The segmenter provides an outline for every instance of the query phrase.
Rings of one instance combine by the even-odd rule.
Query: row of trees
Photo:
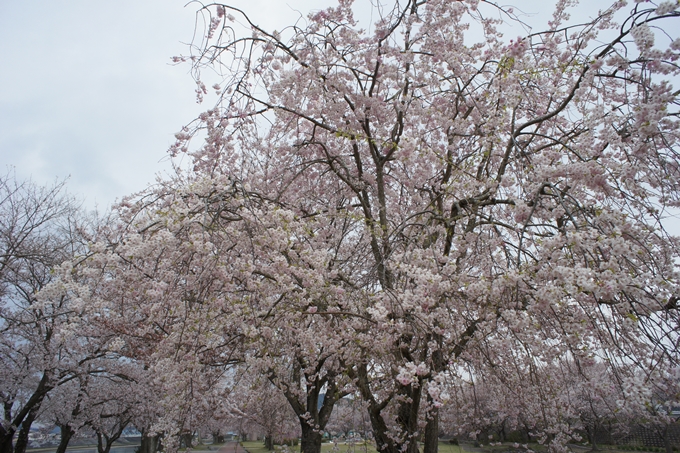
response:
[[[672,88],[680,47],[669,26],[679,17],[675,3],[625,5],[620,1],[582,25],[567,24],[569,2],[560,1],[546,29],[506,42],[501,31],[517,20],[511,9],[480,1],[404,0],[374,7],[377,20],[368,31],[357,27],[350,1],[344,0],[281,32],[266,32],[235,7],[208,4],[200,10],[208,27],[185,60],[194,66],[200,98],[207,94],[202,69],[218,74],[217,104],[179,134],[172,151],[188,168],[119,204],[110,217],[64,242],[69,248],[39,266],[45,280],[24,290],[7,289],[3,295],[3,360],[12,361],[4,392],[3,452],[10,452],[16,429],[28,429],[48,394],[64,388],[83,401],[95,381],[107,389],[127,387],[139,411],[129,415],[148,434],[190,432],[212,414],[244,414],[243,389],[272,387],[298,419],[303,453],[317,453],[337,401],[350,394],[363,403],[378,448],[385,453],[417,453],[420,440],[426,453],[436,453],[442,417],[471,432],[493,419],[512,430],[522,425],[557,450],[580,429],[597,429],[595,410],[664,412],[678,402],[678,239],[667,234],[663,219],[680,204],[678,93]],[[596,395],[606,386],[617,389],[616,399]],[[594,409],[581,418],[578,403]],[[61,213],[49,231],[61,231]],[[19,255],[8,245],[8,263]]]
[[[99,453],[106,453],[125,428],[134,420],[140,427],[146,411],[152,410],[149,377],[135,357],[121,353],[122,342],[111,329],[102,328],[101,314],[90,309],[82,299],[62,297],[60,287],[72,270],[60,265],[83,259],[89,252],[89,245],[98,240],[97,233],[108,220],[84,213],[75,199],[66,193],[63,182],[42,188],[29,181],[19,183],[11,172],[0,179],[0,397],[4,409],[0,429],[0,450],[4,453],[23,453],[28,445],[29,434],[36,421],[48,427],[60,427],[61,441],[57,451],[63,453],[70,439],[76,432],[85,428],[95,433],[99,441]]]

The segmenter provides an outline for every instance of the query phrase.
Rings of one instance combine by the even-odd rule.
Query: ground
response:
[[[471,444],[455,445],[448,442],[439,442],[439,453],[501,453],[523,451],[523,450],[513,448],[511,444],[506,444],[491,446],[475,447]],[[337,446],[332,443],[323,443],[321,453],[377,453],[374,447],[370,444],[358,444],[350,445],[338,442]],[[232,445],[226,443],[224,448],[220,449],[220,453],[269,453],[262,441],[241,442],[243,450],[236,451]],[[619,450],[612,446],[601,446],[602,453],[630,453],[629,451]],[[589,447],[575,446],[570,446],[574,453],[586,453],[590,451]],[[534,451],[543,452],[547,450],[544,446],[531,444],[530,446]],[[299,451],[299,447],[289,447],[290,453],[295,453]]]

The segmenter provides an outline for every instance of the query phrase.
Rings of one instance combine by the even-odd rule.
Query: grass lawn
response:
[[[337,453],[378,453],[372,443],[360,444],[349,445],[342,443],[338,443],[337,448]],[[246,441],[241,443],[249,453],[269,453],[262,441]],[[439,453],[469,453],[464,446],[454,445],[447,442],[439,442]],[[321,453],[334,453],[334,443],[322,443]],[[289,447],[289,449],[292,453],[299,452],[299,446]]]
[[[339,443],[337,446],[337,453],[377,453],[373,445],[369,443],[368,445],[361,444],[347,445],[343,443]],[[242,443],[243,447],[250,453],[266,453],[270,452],[265,447],[263,441],[247,441]],[[322,443],[321,453],[333,453],[334,443]],[[293,453],[295,452],[299,452],[300,448],[298,444],[298,446],[289,447],[289,451]],[[280,446],[276,445],[276,451],[280,451]],[[452,453],[459,453],[457,452],[450,452]],[[448,452],[442,452],[445,453],[450,453]]]
[[[438,445],[438,452],[441,453],[466,453],[467,451],[464,447],[464,446],[459,445],[455,445],[448,442],[439,442]]]
[[[481,451],[488,453],[498,453],[505,452],[510,448],[508,443],[501,445],[494,446],[486,445],[480,449],[465,444],[461,445],[455,445],[448,442],[439,442],[438,449],[440,453],[477,453]],[[343,443],[338,443],[337,450],[334,451],[334,443],[326,443],[322,444],[321,453],[377,453],[375,447],[369,442],[367,445],[361,444],[348,445]],[[250,453],[269,453],[262,441],[250,441],[241,443]],[[608,453],[632,453],[628,451],[616,450],[615,446],[603,446],[600,448]],[[531,444],[530,447],[534,452],[544,452],[547,448],[543,445]],[[290,453],[296,453],[300,451],[300,446],[289,447]],[[589,447],[584,447],[577,450],[579,452],[588,453]],[[280,453],[280,446],[276,446],[276,451]]]
[[[368,442],[369,443],[358,443],[347,445],[349,444],[339,443],[337,445],[337,453],[378,453],[372,443]],[[321,453],[334,453],[334,443],[323,443],[322,446]]]

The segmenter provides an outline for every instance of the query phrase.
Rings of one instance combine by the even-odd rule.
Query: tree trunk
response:
[[[304,419],[300,418],[301,422],[302,433],[301,440],[300,449],[301,453],[320,453],[321,449],[322,439],[322,434],[320,430],[315,429],[308,424]]]
[[[266,435],[264,441],[265,446],[269,451],[273,451],[274,450],[273,437],[272,435]]]
[[[400,453],[400,450],[395,445],[388,432],[388,428],[381,414],[381,409],[375,405],[371,404],[368,411],[374,438],[376,443],[376,449],[382,453]]]
[[[0,425],[0,453],[13,453],[13,440],[16,430],[10,426],[6,429],[1,423]],[[11,406],[6,403],[4,409],[5,415],[5,419],[10,419],[11,412]]]
[[[402,431],[402,435],[405,436],[404,441],[406,448],[401,450],[407,453],[419,453],[417,433],[418,433],[418,414],[422,392],[422,385],[415,386],[410,384],[402,389],[400,393],[404,398],[400,405],[397,420]]]
[[[107,436],[97,432],[97,438],[98,442],[97,447],[98,453],[109,453],[110,451],[111,446],[114,440],[112,440]]]
[[[499,441],[501,442],[505,442],[506,440],[506,421],[504,420],[501,424],[498,434],[499,436]]]
[[[158,449],[160,437],[159,435],[149,436],[144,433],[144,430],[142,430],[142,435],[140,448],[139,453],[157,453]]]
[[[439,425],[439,408],[434,404],[436,403],[429,393],[427,393],[428,410],[423,442],[424,442],[423,453],[438,453]],[[446,362],[441,348],[443,343],[442,335],[437,334],[428,335],[428,341],[436,340],[437,346],[432,352],[432,358],[433,371],[438,373],[442,371],[446,368]]]
[[[16,432],[16,428],[6,429],[0,425],[0,453],[16,453],[14,452],[24,453],[28,440],[28,434],[30,426],[35,418],[45,396],[54,386],[48,385],[50,378],[49,373],[44,373],[36,389],[29,399],[12,419],[11,413],[13,402],[5,402],[4,407],[4,415],[6,420],[11,420],[12,426],[22,426],[22,430],[27,419],[31,418],[27,424],[27,428],[25,432],[25,439],[21,441],[17,438],[17,448],[13,443],[14,436]],[[22,450],[17,449],[21,446]],[[23,442],[23,446],[19,444]]]
[[[591,444],[591,451],[599,451],[599,449],[596,442],[596,435],[597,429],[595,426],[591,425],[587,425],[586,427],[586,431],[588,436],[589,443]]]
[[[527,444],[531,442],[532,441],[531,430],[528,426],[524,425],[523,424],[523,428],[520,431],[522,435],[522,443],[526,443]]]
[[[129,419],[125,420],[121,420],[118,424],[115,431],[109,436],[105,433],[97,431],[98,447],[98,453],[109,453],[112,446],[115,441],[119,439],[127,425],[129,424],[130,420]]]
[[[98,443],[97,448],[99,453],[109,453],[112,446],[115,441],[120,437],[120,433],[111,437],[97,433]]]
[[[65,453],[68,445],[71,439],[75,432],[70,425],[66,424],[59,424],[60,432],[60,441],[56,451],[56,453]]]
[[[371,391],[369,382],[367,366],[364,363],[357,366],[355,374],[350,368],[350,377],[356,380],[359,392],[364,400],[368,405],[367,409],[376,446],[376,450],[381,453],[401,453],[400,449],[395,445],[394,441],[389,435],[389,431],[386,423],[381,413],[386,404],[385,402],[379,403],[374,397]]]
[[[14,447],[14,453],[25,453],[29,440],[29,435],[32,424],[37,416],[41,404],[35,404],[31,409],[26,416],[21,424],[21,428],[17,437],[17,440]]]
[[[305,397],[303,401],[295,394],[286,389],[282,389],[285,396],[291,407],[298,417],[301,427],[301,453],[321,453],[321,447],[322,433],[326,426],[336,402],[347,394],[339,389],[335,380],[335,373],[328,372],[324,378],[319,378],[318,372],[313,374],[305,374],[303,379],[306,383]],[[319,408],[320,393],[323,388],[327,389]],[[295,375],[300,376],[302,370],[299,364],[294,370]],[[324,360],[317,365],[317,371],[322,368]],[[276,379],[270,375],[270,381],[276,385]]]
[[[9,429],[11,430],[6,430],[0,426],[0,453],[13,453],[13,439],[15,430]]]
[[[220,431],[216,431],[212,433],[213,440],[213,444],[224,443],[225,441],[225,436],[220,433]]]
[[[424,441],[423,453],[438,453],[439,423],[439,419],[438,408],[431,404],[425,428],[423,443]],[[432,402],[428,395],[428,401]]]
[[[16,441],[14,447],[14,453],[25,453],[28,443],[28,436],[30,429],[30,424],[28,430],[23,423],[22,426],[18,433]],[[28,416],[24,421],[25,424],[28,420]]]
[[[192,443],[193,437],[192,433],[186,433],[181,435],[181,440],[180,445],[182,445],[186,448],[192,448]]]

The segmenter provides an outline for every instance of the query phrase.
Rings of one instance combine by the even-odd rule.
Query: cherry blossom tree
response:
[[[140,453],[155,453],[160,449],[164,433],[155,432],[153,428],[163,414],[161,403],[162,399],[162,389],[158,386],[154,385],[154,380],[147,368],[141,375],[137,384],[139,391],[143,392],[143,396],[137,400],[139,404],[135,407],[134,416],[132,422],[141,435]]]
[[[22,453],[27,446],[29,429],[38,415],[45,397],[53,389],[76,378],[82,364],[98,356],[97,347],[83,348],[73,330],[82,310],[65,299],[42,297],[38,294],[60,276],[54,269],[63,261],[83,251],[88,237],[88,218],[81,213],[75,200],[65,192],[64,182],[48,187],[40,187],[29,181],[19,183],[11,173],[0,178],[0,396],[3,406],[2,421],[0,425],[0,450],[4,453]],[[15,446],[14,437],[19,431]]]
[[[671,427],[677,424],[680,418],[677,413],[677,409],[680,405],[680,386],[678,378],[680,372],[678,367],[659,367],[657,368],[649,368],[645,371],[638,371],[635,375],[628,378],[624,384],[624,392],[626,396],[621,409],[625,410],[631,424],[640,426],[653,433],[663,442],[663,447],[667,453],[674,451],[671,436]]]
[[[21,453],[25,450],[31,425],[38,417],[43,422],[55,422],[61,429],[60,451],[65,450],[71,437],[82,427],[98,427],[97,421],[102,420],[101,411],[94,413],[94,409],[117,397],[113,384],[122,380],[134,383],[137,389],[147,384],[141,366],[127,350],[123,350],[125,345],[99,306],[91,303],[92,290],[102,278],[100,272],[80,273],[73,270],[91,254],[89,244],[96,242],[110,219],[82,213],[75,200],[65,193],[63,183],[50,187],[38,187],[29,182],[19,183],[9,176],[2,179],[0,186],[0,240],[2,244],[0,319],[0,395],[4,407],[0,441],[1,451]],[[137,392],[139,403],[142,394],[147,397],[152,394],[145,389]]]
[[[680,44],[669,25],[679,16],[674,2],[627,5],[620,1],[583,24],[568,23],[569,2],[561,0],[545,29],[505,41],[502,30],[516,19],[511,9],[476,0],[397,1],[374,9],[375,24],[360,29],[348,0],[342,0],[337,7],[324,10],[281,32],[266,31],[236,8],[226,5],[205,5],[208,27],[189,58],[197,77],[199,98],[209,94],[200,72],[208,66],[222,77],[215,86],[219,102],[179,135],[173,154],[188,153],[194,173],[236,181],[258,198],[274,202],[296,225],[314,222],[314,236],[344,240],[308,241],[315,253],[332,253],[332,263],[342,263],[335,278],[315,283],[341,282],[361,304],[343,305],[335,315],[317,307],[314,315],[352,321],[352,343],[358,350],[345,368],[367,405],[377,445],[382,452],[415,452],[423,430],[426,453],[436,452],[440,374],[463,363],[472,375],[495,372],[517,381],[519,371],[534,370],[562,355],[578,359],[598,351],[602,358],[632,364],[678,362],[672,347],[677,343],[678,241],[665,232],[663,220],[679,202],[677,93],[672,86]],[[543,382],[531,381],[534,396],[547,401]],[[269,280],[274,298],[283,293],[279,276]],[[562,422],[557,411],[545,421],[554,428]],[[192,138],[205,137],[204,144],[194,148]]]
[[[367,413],[362,400],[356,395],[346,397],[339,401],[334,411],[328,424],[327,431],[332,435],[349,436],[352,432],[356,435],[358,435],[365,439],[370,436],[371,428],[368,419]]]
[[[61,385],[48,394],[41,408],[40,421],[49,426],[57,426],[60,431],[60,438],[56,453],[65,453],[71,439],[87,426],[87,420],[85,416],[85,393],[86,381],[90,378],[86,374]]]
[[[149,374],[148,387],[152,395],[163,395],[157,399],[152,398],[156,408],[150,407],[146,415],[140,413],[139,428],[151,436],[164,433],[167,444],[181,431],[193,431],[201,422],[201,417],[211,405],[213,390],[219,392],[218,383],[232,358],[234,339],[240,338],[240,325],[226,321],[216,325],[229,316],[217,305],[208,305],[204,299],[229,301],[230,287],[224,264],[217,261],[221,245],[227,246],[228,237],[223,237],[223,243],[209,244],[210,234],[202,235],[198,222],[195,230],[190,229],[192,219],[174,209],[193,209],[188,204],[172,207],[172,200],[183,200],[181,192],[164,192],[160,187],[158,192],[150,194],[137,205],[121,206],[117,218],[102,234],[103,239],[92,246],[90,256],[75,267],[71,279],[88,278],[88,285],[80,295],[98,316],[99,325],[116,335],[120,354],[135,362]],[[204,221],[205,200],[195,197],[187,201],[199,205],[199,221]],[[214,194],[218,212],[208,214],[227,215],[226,206],[221,206],[221,194]],[[148,200],[158,197],[155,204]]]
[[[296,419],[297,417],[286,398],[279,389],[272,384],[266,377],[244,371],[248,374],[241,379],[238,379],[238,385],[234,386],[231,391],[230,399],[236,407],[232,413],[232,417],[238,425],[243,426],[245,430],[263,433],[265,445],[269,450],[273,451],[275,442],[281,443],[285,439],[297,438],[299,434],[299,424]]]
[[[625,411],[621,406],[621,402],[625,398],[621,384],[626,375],[626,370],[609,370],[602,362],[588,361],[575,362],[569,361],[562,366],[562,376],[567,387],[565,393],[569,394],[569,402],[581,423],[584,432],[593,452],[599,450],[598,443],[598,436],[608,427],[614,426],[619,432],[628,420],[624,417]]]
[[[148,363],[158,378],[155,383],[165,390],[168,425],[159,430],[172,433],[187,420],[198,420],[210,405],[208,401],[232,364],[247,363],[248,372],[266,376],[280,391],[298,417],[302,432],[302,449],[317,451],[321,444],[321,436],[336,401],[348,392],[344,387],[349,383],[343,372],[354,350],[351,332],[357,327],[339,319],[336,314],[357,313],[356,303],[345,289],[342,275],[344,263],[333,263],[329,249],[345,255],[350,231],[348,224],[319,235],[326,220],[322,215],[301,222],[279,204],[249,192],[237,179],[178,173],[177,177],[139,197],[125,202],[118,208],[119,224],[107,240],[93,246],[93,253],[83,264],[80,273],[102,276],[90,290],[89,301],[105,317],[108,328],[120,335],[129,354]],[[180,430],[192,431],[187,425]]]
[[[563,357],[551,362],[536,361],[529,357],[519,357],[514,353],[511,359],[520,372],[512,373],[494,373],[489,371],[472,376],[466,373],[449,377],[446,387],[450,402],[444,413],[445,420],[453,423],[458,435],[468,436],[485,443],[507,440],[507,435],[513,431],[522,436],[522,445],[536,440],[556,447],[567,442],[575,441],[580,442],[584,436],[590,441],[593,450],[597,450],[596,436],[605,428],[613,426],[621,431],[623,426],[631,420],[624,408],[626,398],[622,386],[623,381],[631,375],[627,368],[613,369],[603,361],[582,357],[577,361]]]

